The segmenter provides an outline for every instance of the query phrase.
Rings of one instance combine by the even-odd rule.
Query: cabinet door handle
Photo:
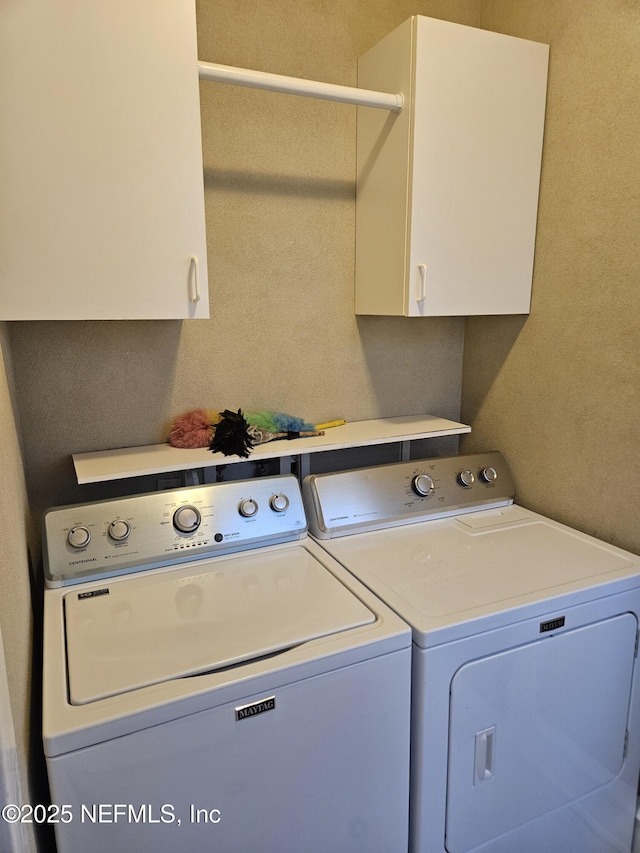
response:
[[[418,295],[416,301],[419,303],[424,302],[426,298],[426,264],[418,264],[418,270],[419,284]]]
[[[200,294],[199,275],[198,260],[196,256],[192,256],[190,260],[190,274],[189,278],[190,282],[191,300],[194,304],[200,301]]]

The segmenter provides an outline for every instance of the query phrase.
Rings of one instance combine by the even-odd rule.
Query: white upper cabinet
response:
[[[545,109],[548,53],[546,45],[416,15],[365,54],[358,64],[359,87],[405,93],[405,106],[399,114],[358,107],[356,239],[356,314],[427,316],[525,313],[529,312]]]
[[[0,320],[39,319],[147,319],[208,317],[207,267],[195,12],[194,0],[5,0],[0,11]]]

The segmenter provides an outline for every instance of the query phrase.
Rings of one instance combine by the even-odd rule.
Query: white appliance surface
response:
[[[580,591],[587,589],[590,597],[594,585],[631,577],[631,585],[637,585],[638,559],[515,505],[425,522],[429,527],[415,524],[331,540],[330,552],[413,625],[413,641],[422,647],[441,642],[445,631],[448,640],[467,635],[469,620],[484,619],[482,629],[514,620],[513,609],[529,606],[538,611],[542,600],[549,607],[547,599],[571,592],[580,598]]]
[[[46,514],[45,543],[48,553],[44,632],[43,738],[53,804],[68,808],[55,827],[58,853],[137,853],[141,850],[197,852],[207,848],[233,852],[406,853],[408,836],[411,633],[406,624],[307,536],[299,487],[294,477],[286,476],[252,482],[238,481],[173,492],[51,510]],[[176,563],[182,548],[190,556]],[[96,578],[86,574],[94,562]]]
[[[549,849],[580,853],[630,853],[640,761],[640,700],[637,644],[640,615],[640,558],[516,505],[511,477],[502,456],[495,453],[415,461],[306,478],[303,487],[310,529],[324,548],[413,627],[410,853],[535,853]]]
[[[373,622],[376,616],[331,576],[308,550],[300,548],[221,558],[214,564],[206,560],[195,574],[193,566],[153,575],[128,576],[101,586],[106,594],[88,596],[74,587],[64,597],[70,702],[79,705],[173,678],[213,670],[286,649],[314,639]]]
[[[469,850],[528,823],[610,784],[623,768],[626,729],[637,623],[635,616],[626,613],[561,634],[547,642],[526,644],[466,663],[456,671],[451,683],[449,776],[446,827],[447,849],[453,852]],[[548,698],[549,708],[539,702],[542,695]],[[588,679],[579,663],[588,663]],[[588,713],[576,713],[576,708],[588,709]]]

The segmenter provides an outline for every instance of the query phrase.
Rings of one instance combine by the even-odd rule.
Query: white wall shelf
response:
[[[290,440],[278,440],[257,446],[250,454],[249,461],[255,461],[309,454],[324,451],[337,450],[467,433],[472,429],[468,425],[429,415],[413,415],[348,423],[341,426],[327,429],[324,435]],[[78,484],[93,483],[225,465],[248,461],[237,456],[227,456],[204,449],[178,449],[166,444],[73,454],[73,460]]]

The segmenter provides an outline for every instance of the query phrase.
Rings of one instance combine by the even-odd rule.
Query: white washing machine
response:
[[[406,853],[408,830],[411,633],[407,626],[308,537],[299,485],[294,477],[288,475],[190,488],[49,510],[44,518],[45,574],[43,738],[52,798],[50,820],[54,822],[59,853],[139,853],[143,851],[193,853],[210,850],[232,853],[339,853]]]
[[[310,530],[328,552],[413,626],[413,670],[410,849],[414,853],[536,853],[548,850],[575,853],[628,853],[631,848],[640,761],[640,700],[637,651],[640,608],[640,558],[515,505],[513,482],[503,458],[496,453],[409,462],[305,478],[303,489]]]

